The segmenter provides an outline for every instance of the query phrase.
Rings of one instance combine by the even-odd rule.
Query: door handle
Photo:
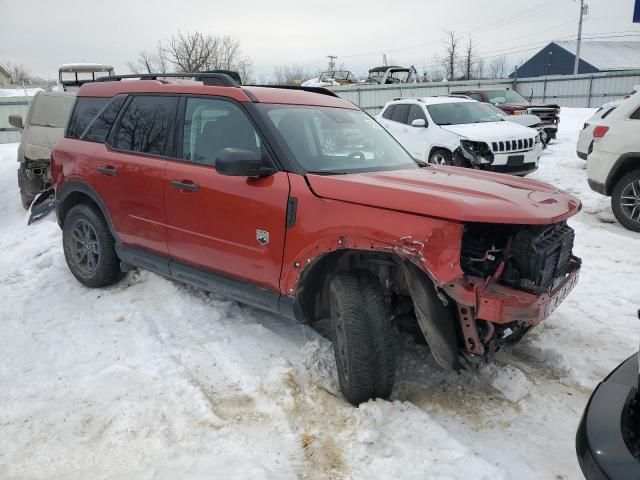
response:
[[[196,192],[199,190],[199,185],[189,180],[173,180],[172,183],[173,188],[183,191]]]
[[[117,169],[114,167],[110,165],[105,166],[101,165],[97,169],[99,173],[109,176],[116,176],[117,174]]]

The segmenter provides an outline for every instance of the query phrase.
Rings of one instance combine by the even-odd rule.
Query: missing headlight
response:
[[[484,142],[479,142],[468,140],[461,140],[460,144],[463,156],[473,165],[490,164],[494,162],[494,156],[488,144]]]

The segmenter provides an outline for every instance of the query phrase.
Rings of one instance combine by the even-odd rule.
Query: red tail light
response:
[[[601,126],[596,126],[593,131],[593,134],[594,138],[601,138],[605,136],[609,129],[609,127],[600,125]]]

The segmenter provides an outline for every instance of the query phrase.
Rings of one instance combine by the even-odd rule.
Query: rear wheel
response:
[[[450,151],[443,149],[434,149],[429,156],[428,163],[432,164],[441,165],[452,165],[452,154]]]
[[[120,268],[120,262],[116,254],[114,246],[114,240],[103,217],[96,207],[86,204],[80,204],[73,207],[66,216],[63,226],[63,249],[68,266],[72,273],[83,285],[93,288],[108,286],[117,282],[123,278],[124,274]]]
[[[640,170],[635,170],[624,175],[615,185],[611,196],[612,210],[617,220],[626,228],[636,232],[640,232]]]
[[[388,398],[392,392],[395,373],[395,362],[390,317],[388,307],[378,278],[367,271],[339,272],[330,283],[330,313],[333,329],[335,354],[340,387],[343,394],[350,403],[357,405],[373,398]]]

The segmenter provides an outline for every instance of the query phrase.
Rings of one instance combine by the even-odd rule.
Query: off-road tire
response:
[[[389,309],[381,284],[376,276],[366,271],[339,272],[330,282],[330,310],[334,337],[333,341],[340,387],[345,398],[355,406],[372,398],[388,398],[392,392],[395,374],[395,360],[392,331]]]
[[[629,172],[616,182],[611,195],[611,204],[614,215],[621,225],[630,230],[636,232],[640,232],[640,169]],[[627,205],[636,204],[637,208],[627,206],[623,206],[623,200]],[[633,219],[628,215],[633,212]],[[632,187],[636,187],[634,192]],[[626,198],[623,199],[623,193]]]
[[[125,275],[120,268],[120,262],[114,247],[115,242],[101,213],[95,206],[83,203],[73,206],[65,218],[63,228],[63,248],[68,267],[77,280],[87,287],[96,288],[112,285],[122,279]],[[73,234],[85,228],[92,233],[87,237],[92,239],[90,243],[95,244],[97,252],[97,259],[94,263],[95,267],[91,269],[83,265],[78,259],[78,247],[80,243]]]
[[[429,155],[428,162],[429,164],[444,165],[453,165],[453,156],[451,152],[445,149],[434,149]]]
[[[27,181],[26,175],[23,169],[19,168],[17,173],[18,179],[18,183],[22,205],[25,210],[29,209],[35,198],[35,195],[32,195],[26,192],[28,182]]]

